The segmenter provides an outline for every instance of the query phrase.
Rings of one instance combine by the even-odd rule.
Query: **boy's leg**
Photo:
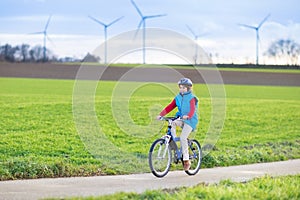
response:
[[[178,126],[182,126],[183,122],[180,120],[176,120],[172,122],[171,133],[173,137],[176,137],[176,127]]]
[[[183,159],[184,161],[188,161],[189,160],[188,145],[188,141],[187,139],[192,130],[192,127],[187,124],[184,124],[181,135],[180,134],[181,149],[182,147]]]

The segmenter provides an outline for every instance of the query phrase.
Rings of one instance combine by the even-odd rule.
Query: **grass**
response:
[[[111,94],[117,86],[115,82],[101,82],[96,89],[95,103],[92,107],[96,113],[97,119],[96,123],[92,123],[93,116],[88,114],[83,116],[80,126],[82,132],[78,134],[73,116],[72,103],[72,97],[74,81],[66,80],[53,80],[0,78],[0,101],[0,180],[49,177],[84,176],[108,174],[120,174],[148,172],[147,155],[149,148],[154,139],[161,136],[163,130],[161,122],[152,122],[153,118],[163,106],[170,102],[173,97],[171,90],[177,90],[176,85],[172,84],[158,85],[146,85],[135,90],[130,97],[126,98],[127,91],[115,100],[116,105],[111,102]],[[300,87],[239,86],[233,85],[226,85],[226,118],[223,131],[213,151],[204,158],[203,167],[226,166],[231,165],[300,158]],[[195,134],[197,138],[202,144],[210,122],[211,102],[206,85],[196,85],[194,91],[200,99],[200,124]],[[120,84],[126,89],[136,86],[138,83],[128,83]],[[90,112],[91,107],[85,108],[88,103],[83,97],[83,112]],[[129,113],[135,124],[128,123],[126,116]],[[126,104],[128,99],[129,112],[127,113]],[[139,129],[130,129],[136,125]],[[118,117],[118,124],[113,118]],[[113,115],[112,108],[116,111]],[[150,125],[146,129],[142,127]],[[166,89],[166,85],[171,89]]]
[[[123,192],[112,195],[107,195],[98,197],[76,198],[69,198],[75,200],[93,200],[126,199],[140,200],[141,199],[160,199],[169,200],[176,199],[180,200],[205,199],[250,199],[274,199],[274,200],[278,199],[295,200],[300,198],[300,175],[296,175],[294,176],[285,176],[277,177],[265,176],[260,178],[256,178],[247,182],[242,183],[238,183],[227,180],[222,181],[218,184],[200,184],[196,186],[188,188],[184,187],[172,189],[154,190],[149,190],[141,194],[133,193],[125,193]]]

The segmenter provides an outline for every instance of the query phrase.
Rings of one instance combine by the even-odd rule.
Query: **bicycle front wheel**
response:
[[[185,171],[188,175],[193,175],[197,174],[200,169],[202,161],[202,152],[200,144],[197,140],[190,140],[189,143],[189,157],[191,164],[191,166],[189,170]]]
[[[171,148],[170,150],[169,145],[166,145],[165,140],[161,138],[153,142],[150,149],[148,158],[149,160],[149,165],[152,173],[157,177],[164,177],[168,172],[170,168],[172,159]]]

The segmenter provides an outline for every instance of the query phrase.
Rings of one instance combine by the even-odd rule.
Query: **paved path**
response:
[[[274,176],[300,174],[300,159],[293,160],[278,162],[254,164],[237,166],[213,168],[209,169],[201,169],[197,175],[193,176],[189,176],[182,171],[171,172],[163,178],[157,178],[150,174],[143,174],[114,176],[81,177],[67,178],[45,179],[7,181],[0,182],[0,199],[20,199],[24,200],[29,199],[36,199],[54,197],[60,198],[64,197],[81,196],[98,196],[122,191],[127,192],[135,192],[140,193],[146,190],[149,190],[165,188],[173,188],[181,186],[192,186],[201,183],[216,183],[225,179],[230,179],[239,182],[245,181],[268,174]]]

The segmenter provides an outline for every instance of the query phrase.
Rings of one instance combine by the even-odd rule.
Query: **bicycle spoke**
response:
[[[201,147],[198,141],[194,140],[191,140],[189,146],[189,157],[191,162],[191,166],[190,168],[186,173],[190,175],[194,175],[200,170],[202,158],[202,154]]]

